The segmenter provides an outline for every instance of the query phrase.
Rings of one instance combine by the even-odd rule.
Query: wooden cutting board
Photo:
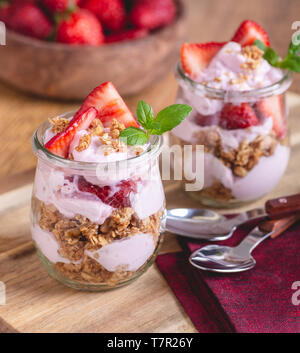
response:
[[[7,179],[0,183],[0,280],[6,284],[6,305],[0,305],[0,332],[145,332],[197,332],[190,320],[154,264],[143,276],[128,286],[107,292],[93,293],[77,291],[64,286],[48,275],[35,252],[31,239],[29,227],[29,216],[33,170]],[[287,172],[277,187],[269,197],[274,197],[300,192],[299,170],[300,136],[300,96],[290,93],[288,98],[290,109],[292,155]],[[197,203],[185,195],[177,182],[164,182],[168,208],[179,207],[197,207]],[[174,235],[167,233],[161,252],[181,251],[180,247]],[[265,198],[247,207],[262,206]]]

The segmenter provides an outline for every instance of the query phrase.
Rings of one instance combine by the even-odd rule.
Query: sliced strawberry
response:
[[[234,105],[231,103],[227,103],[223,108],[220,115],[220,126],[226,129],[243,129],[252,126],[257,125],[259,121],[252,107],[247,103],[243,103],[240,105]]]
[[[49,150],[54,154],[64,158],[68,157],[69,146],[75,135],[78,131],[87,129],[90,125],[93,120],[97,117],[98,111],[93,107],[91,107],[86,109],[83,113],[73,117],[66,129],[56,135],[45,144],[45,148]]]
[[[264,99],[256,103],[258,110],[262,115],[263,117],[268,118],[273,118],[273,128],[279,138],[283,138],[286,134],[287,130],[287,126],[284,111],[284,104],[282,95],[278,95],[276,96],[272,96]]]
[[[225,43],[213,42],[205,43],[200,44],[194,43],[186,43],[182,45],[181,50],[181,65],[184,70],[192,79],[196,79],[199,75],[209,64],[212,59],[218,52],[222,48]]]
[[[78,189],[83,192],[87,192],[96,195],[102,202],[111,206],[114,208],[122,208],[131,206],[130,199],[130,192],[136,192],[136,183],[132,180],[124,180],[120,181],[117,185],[118,191],[112,194],[112,187],[108,186],[101,187],[90,183],[86,181],[83,177],[80,177],[78,181]]]
[[[75,117],[79,115],[89,107],[95,107],[98,111],[98,117],[102,122],[105,126],[109,126],[112,120],[116,119],[127,127],[132,126],[139,127],[137,122],[115,87],[111,82],[105,82],[99,86],[94,89],[87,97],[81,107],[75,115]]]
[[[271,45],[270,44],[269,38],[266,32],[260,25],[253,21],[249,20],[244,20],[241,24],[235,33],[232,39],[231,38],[232,41],[237,42],[243,46],[252,45],[253,45],[256,39],[260,40],[267,46]]]

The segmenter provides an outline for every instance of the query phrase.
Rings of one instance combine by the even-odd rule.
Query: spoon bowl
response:
[[[276,220],[265,220],[261,222],[252,230],[248,234],[237,246],[233,247],[221,245],[207,245],[195,251],[190,255],[189,262],[194,266],[199,269],[216,272],[229,273],[240,272],[248,270],[254,267],[256,263],[255,259],[252,257],[251,253],[261,242],[270,237],[275,238],[287,229],[300,218],[300,214],[295,214],[291,216]]]
[[[197,250],[190,255],[189,262],[194,266],[199,269],[225,273],[228,272],[240,272],[245,271],[254,267],[256,263],[255,259],[249,254],[249,257],[244,257],[237,254],[233,253],[231,247],[214,245],[210,245],[198,250]]]

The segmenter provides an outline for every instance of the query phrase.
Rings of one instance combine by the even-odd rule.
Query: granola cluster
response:
[[[101,225],[91,222],[88,218],[78,215],[71,219],[65,217],[51,204],[40,203],[40,212],[39,225],[42,229],[52,233],[60,245],[59,254],[73,262],[82,261],[74,264],[57,263],[55,266],[65,277],[95,283],[112,283],[112,281],[116,281],[132,275],[132,273],[120,268],[117,272],[110,272],[105,269],[95,260],[97,255],[93,259],[84,254],[85,250],[95,251],[115,240],[121,239],[139,233],[151,233],[156,244],[158,243],[160,230],[162,210],[144,219],[140,220],[130,207],[114,210],[110,217]]]
[[[264,52],[256,46],[254,45],[250,45],[252,46],[246,46],[242,48],[242,55],[246,58],[246,62],[241,64],[241,68],[243,69],[250,70],[254,70],[260,65],[262,57]]]
[[[126,144],[119,140],[121,131],[125,129],[125,125],[121,123],[114,119],[113,119],[112,123],[108,132],[106,132],[101,121],[99,119],[95,119],[92,124],[91,128],[90,128],[88,133],[83,135],[80,139],[78,145],[74,148],[79,152],[80,152],[86,149],[90,146],[92,140],[92,136],[98,136],[102,144],[103,144],[104,154],[108,155],[114,152],[126,152]]]
[[[204,145],[205,152],[211,153],[221,161],[225,165],[231,169],[234,174],[239,177],[244,177],[258,162],[262,156],[269,156],[273,155],[278,143],[274,133],[269,134],[271,135],[260,135],[253,141],[243,140],[240,144],[237,149],[225,150],[222,145],[220,136],[217,131],[211,130],[206,131],[201,131],[197,132],[197,144]]]
[[[52,132],[56,134],[57,134],[63,131],[68,126],[70,121],[68,119],[57,117],[53,117],[55,118],[49,118],[48,120],[52,126],[51,129]]]

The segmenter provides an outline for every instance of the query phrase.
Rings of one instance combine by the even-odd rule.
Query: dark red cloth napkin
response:
[[[233,274],[219,274],[196,269],[188,263],[188,257],[191,252],[207,244],[189,239],[179,238],[184,252],[159,255],[156,262],[158,267],[199,332],[232,332],[255,333],[286,332],[300,332],[300,305],[296,306],[292,302],[292,297],[295,292],[292,288],[293,283],[300,280],[300,221],[276,239],[267,239],[254,250],[252,254],[257,262],[254,268],[245,272]],[[233,246],[239,243],[246,233],[246,228],[238,229],[232,237],[226,241],[217,243]]]

